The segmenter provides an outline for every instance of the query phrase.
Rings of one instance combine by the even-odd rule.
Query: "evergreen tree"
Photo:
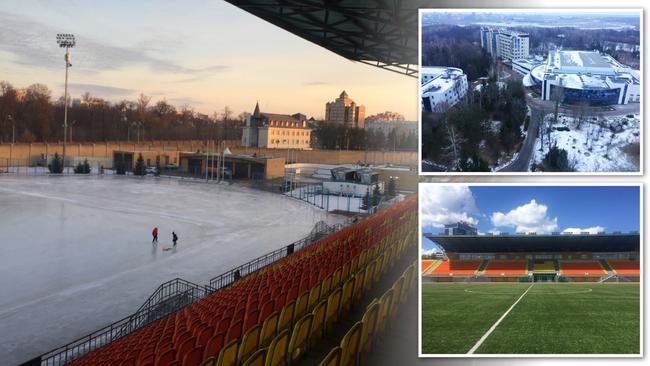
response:
[[[83,168],[84,173],[86,174],[90,174],[91,172],[91,168],[89,163],[87,159],[84,159]]]
[[[390,177],[387,188],[387,195],[390,199],[391,198],[396,196],[396,178],[394,177]]]
[[[362,200],[361,205],[361,209],[367,211],[370,207],[370,195],[369,188]]]
[[[377,206],[379,203],[381,198],[381,194],[379,186],[379,184],[375,184],[374,189],[373,187],[372,204],[373,206]]]
[[[143,176],[146,174],[146,170],[144,160],[141,154],[140,153],[137,159],[134,171],[134,175]]]
[[[51,162],[48,166],[49,170],[50,173],[61,174],[63,171],[63,161],[61,156],[57,153],[56,152]]]
[[[545,156],[542,162],[543,169],[544,171],[561,172],[568,172],[572,171],[569,165],[567,151],[559,148],[554,144],[553,146]]]

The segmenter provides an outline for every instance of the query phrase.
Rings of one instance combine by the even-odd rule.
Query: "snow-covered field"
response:
[[[579,130],[578,128],[578,119],[564,114],[559,114],[557,123],[552,123],[553,114],[547,114],[544,122],[552,127],[551,141],[557,143],[558,147],[567,151],[569,164],[577,172],[618,172],[639,171],[639,156],[631,156],[626,150],[631,144],[640,143],[640,115],[635,113],[633,119],[625,116],[584,117]],[[540,164],[548,151],[547,137],[545,133],[536,140],[534,163]],[[544,140],[544,150],[540,151],[542,140]]]
[[[106,176],[21,176],[0,174],[0,232],[3,250],[0,261],[0,365],[16,364],[75,339],[134,312],[162,282],[178,277],[203,284],[213,277],[307,235],[317,221],[340,222],[342,218],[294,199],[233,185],[216,185],[168,179]],[[178,249],[167,251],[161,249],[170,246],[172,229],[179,235]],[[159,245],[151,245],[151,230],[156,225],[159,229]]]

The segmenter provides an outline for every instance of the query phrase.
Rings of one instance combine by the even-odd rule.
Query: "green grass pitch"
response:
[[[556,284],[536,283],[476,350],[474,354],[640,354],[640,284]],[[531,284],[441,284],[423,283],[421,305],[422,354],[466,354],[490,328],[528,288]]]

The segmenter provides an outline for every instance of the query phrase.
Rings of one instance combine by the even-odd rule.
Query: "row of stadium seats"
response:
[[[424,273],[432,266],[438,261],[436,260],[422,260],[421,263],[421,273]]]
[[[426,261],[432,263],[422,264],[422,273],[428,272],[429,275],[469,276],[480,274],[487,276],[512,275],[526,275],[529,270],[528,260],[488,260],[482,272],[480,269],[484,261],[480,260],[448,260],[444,261],[440,261],[436,266],[435,261]],[[558,260],[560,274],[569,276],[600,275],[606,274],[607,271],[598,260]],[[618,261],[608,260],[607,262],[616,274],[625,275],[640,275],[640,266],[639,261]],[[556,272],[555,261],[551,260],[533,261],[533,271],[538,272]],[[428,269],[432,266],[436,267],[432,269]]]
[[[413,236],[416,223],[417,197],[412,196],[397,204],[327,237],[212,294],[73,361],[73,365],[193,366],[202,365],[234,366],[239,365],[265,365],[274,366],[300,358],[311,343],[329,329],[341,314],[347,312],[358,299],[401,254],[409,238]]]
[[[640,262],[638,261],[611,260],[607,260],[607,262],[614,272],[614,273],[622,275],[640,275]]]
[[[490,260],[487,265],[483,272],[483,274],[487,276],[502,275],[526,275],[528,272],[528,262],[525,260]]]
[[[417,264],[413,262],[379,299],[375,298],[367,307],[360,321],[356,322],[345,335],[342,339],[339,346],[334,347],[318,366],[349,366],[362,364],[363,357],[369,354],[376,345],[377,338],[384,333],[395,316],[399,307],[407,301],[409,293],[417,287],[417,277],[415,271]]]

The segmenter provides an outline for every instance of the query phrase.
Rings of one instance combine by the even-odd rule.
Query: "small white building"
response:
[[[444,67],[423,67],[420,69],[421,81],[421,105],[423,111],[442,113],[459,102],[467,95],[468,85],[467,76],[460,68]]]

